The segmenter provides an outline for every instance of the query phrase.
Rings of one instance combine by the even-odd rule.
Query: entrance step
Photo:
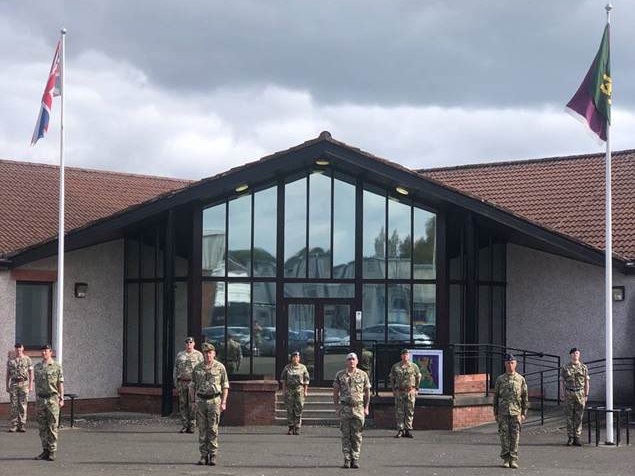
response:
[[[332,400],[332,390],[329,388],[315,388],[309,387],[309,394],[305,401],[302,420],[303,425],[316,426],[336,426],[340,424]],[[283,392],[279,391],[276,395],[275,418],[275,423],[282,426],[287,426],[286,411]]]

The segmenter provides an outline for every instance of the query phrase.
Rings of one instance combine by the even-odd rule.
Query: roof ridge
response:
[[[413,169],[418,173],[473,169],[488,168],[492,168],[511,165],[523,165],[537,163],[544,164],[548,162],[556,162],[600,158],[604,157],[606,153],[593,153],[591,154],[580,154],[565,156],[555,156],[543,158],[522,159],[516,160],[511,159],[495,162],[486,162],[474,164],[466,164],[453,166]],[[611,152],[613,157],[631,154],[635,154],[635,149],[628,149],[624,150]]]
[[[153,179],[184,183],[192,183],[196,180],[188,179],[181,179],[172,177],[168,177],[156,175],[151,175],[135,173],[122,172],[93,168],[87,168],[72,166],[64,166],[66,171],[71,170],[86,173],[105,174],[113,176]],[[7,159],[0,159],[0,163],[6,163],[20,165],[39,167],[46,168],[59,169],[59,165],[36,162]]]

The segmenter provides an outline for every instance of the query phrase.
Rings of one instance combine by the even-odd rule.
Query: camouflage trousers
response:
[[[566,391],[565,393],[565,403],[567,426],[567,433],[569,438],[580,438],[582,431],[582,424],[585,406],[584,390],[576,391]]]
[[[398,391],[395,397],[395,411],[397,426],[397,430],[413,430],[413,423],[415,403],[415,395],[407,391]]]
[[[239,370],[239,366],[238,361],[234,360],[228,360],[226,366],[226,371],[230,374],[234,374],[238,372]]]
[[[499,415],[497,420],[498,422],[498,432],[501,444],[501,450],[500,457],[504,460],[516,461],[518,458],[518,454],[520,433],[521,429],[520,416],[503,415]]]
[[[362,439],[362,433],[365,419],[363,411],[363,407],[361,404],[356,406],[350,406],[342,405],[340,411],[340,425],[342,446],[342,450],[345,460],[359,460],[361,451]]]
[[[12,429],[18,429],[26,426],[28,395],[28,381],[24,382],[19,384],[12,384],[9,389],[10,401],[11,419],[10,424]]]
[[[205,399],[197,398],[197,411],[196,415],[199,433],[199,450],[202,457],[209,455],[216,455],[218,448],[218,429],[221,413],[220,396],[212,399]]]
[[[50,452],[55,452],[57,448],[60,409],[58,395],[52,395],[51,397],[45,398],[38,397],[36,406],[37,410],[36,417],[39,429],[39,435],[41,440],[42,448]]]
[[[287,414],[287,423],[289,427],[294,427],[299,429],[301,427],[302,419],[302,413],[305,401],[304,392],[304,387],[301,386],[293,389],[287,388],[285,396],[285,403]]]
[[[183,428],[193,429],[196,425],[196,411],[193,403],[190,398],[191,381],[179,381],[177,383],[177,387],[179,402],[179,411]]]

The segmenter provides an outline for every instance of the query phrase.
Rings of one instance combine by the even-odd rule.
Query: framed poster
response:
[[[410,352],[413,363],[419,366],[421,373],[421,380],[418,392],[420,394],[443,394],[443,349],[412,349]]]

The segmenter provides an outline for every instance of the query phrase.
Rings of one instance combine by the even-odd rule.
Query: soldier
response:
[[[285,402],[287,413],[288,431],[287,435],[299,435],[302,421],[302,415],[305,399],[308,395],[308,386],[310,381],[310,377],[306,366],[300,363],[300,352],[294,351],[290,357],[290,363],[286,365],[281,374],[282,389],[285,396]]]
[[[192,404],[193,399],[191,394],[192,374],[194,367],[203,361],[203,357],[202,353],[195,349],[195,342],[193,337],[187,337],[185,340],[185,350],[179,352],[176,356],[173,373],[173,383],[178,392],[179,404],[179,410],[181,418],[182,426],[180,433],[194,433],[193,429],[196,425],[196,412]]]
[[[373,383],[373,352],[365,347],[362,347],[361,358],[358,367],[367,373],[372,387]]]
[[[228,373],[231,374],[237,373],[240,369],[241,363],[243,357],[242,350],[240,343],[235,339],[235,335],[232,332],[228,333],[227,347],[226,345],[227,353],[226,357],[227,369]]]
[[[34,366],[34,376],[37,399],[37,420],[39,428],[39,434],[43,450],[35,459],[42,460],[54,461],[56,456],[59,422],[60,408],[64,406],[64,380],[62,366],[52,359],[52,345],[46,344],[41,347],[41,361]]]
[[[215,348],[213,344],[205,342],[202,346],[204,361],[195,367],[193,373],[193,386],[196,397],[197,413],[197,422],[199,429],[199,448],[201,456],[197,464],[215,466],[218,447],[218,428],[221,412],[225,410],[229,387],[229,383],[226,370],[223,364],[215,360]]]
[[[498,377],[495,384],[493,403],[494,415],[498,424],[498,429],[501,445],[501,457],[504,461],[503,467],[518,469],[518,451],[521,422],[526,419],[528,408],[528,393],[526,379],[515,371],[517,363],[516,358],[511,354],[506,354],[504,359],[506,372]]]
[[[561,375],[562,391],[564,396],[567,421],[567,431],[568,437],[567,446],[582,446],[581,440],[582,422],[586,402],[588,398],[590,386],[590,379],[587,366],[580,361],[580,351],[576,346],[569,351],[570,358],[570,362],[564,365],[561,370]]]
[[[27,416],[27,411],[28,395],[33,389],[33,368],[31,359],[24,354],[24,346],[20,343],[16,343],[14,347],[15,351],[10,353],[7,363],[6,378],[6,391],[10,394],[11,419],[9,432],[26,432],[25,428]]]
[[[359,468],[359,461],[362,439],[362,434],[365,418],[369,413],[370,391],[371,386],[367,373],[357,368],[358,360],[357,355],[352,352],[346,355],[346,368],[337,372],[333,385],[333,400],[340,418],[340,428],[342,435],[342,451],[344,455],[344,461],[343,468]]]
[[[412,362],[411,363],[409,350],[404,348],[401,352],[401,360],[392,366],[390,374],[390,384],[392,388],[395,401],[395,408],[398,433],[394,436],[398,438],[402,437],[413,438],[412,434],[415,403],[416,396],[421,379],[421,373],[418,365]]]

